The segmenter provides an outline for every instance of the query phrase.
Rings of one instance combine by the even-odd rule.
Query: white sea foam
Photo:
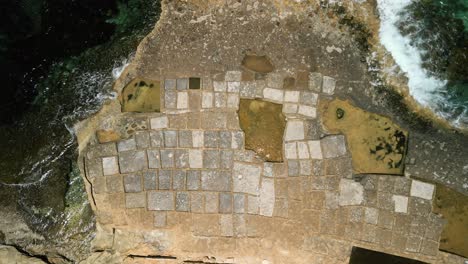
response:
[[[112,71],[112,75],[114,80],[118,79],[127,66],[129,65],[130,61],[129,59],[125,58],[126,59],[121,59],[123,60],[119,63],[121,64],[114,64],[114,67]]]
[[[408,84],[410,95],[420,104],[431,109],[440,116],[451,121],[454,126],[466,126],[466,108],[463,113],[459,113],[454,116],[454,112],[457,107],[465,108],[464,106],[451,105],[447,100],[448,95],[445,89],[446,81],[438,79],[430,75],[422,66],[422,52],[416,47],[412,45],[410,37],[402,35],[397,26],[397,23],[404,19],[400,13],[410,4],[415,0],[377,0],[381,23],[379,34],[380,40],[383,45],[392,55],[395,61],[408,78]]]

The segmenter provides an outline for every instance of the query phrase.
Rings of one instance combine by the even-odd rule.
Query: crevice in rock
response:
[[[86,180],[89,185],[91,189],[90,194],[90,196],[92,200],[92,202],[95,208],[97,207],[94,195],[93,186],[92,182],[88,179],[87,170],[87,162],[86,164],[84,157],[82,160],[83,168],[84,168],[82,173],[84,174],[84,180]]]
[[[134,259],[137,258],[156,259],[176,259],[178,258],[173,256],[157,255],[146,255],[148,256],[142,255],[135,255],[131,254],[126,257],[128,258]]]

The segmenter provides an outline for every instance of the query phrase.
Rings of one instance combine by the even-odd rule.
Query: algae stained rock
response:
[[[441,236],[439,249],[445,251],[453,253],[468,258],[468,196],[463,195],[463,194],[451,189],[440,184],[436,184],[436,193],[433,208],[433,212],[443,217],[448,222],[443,228]]]
[[[404,160],[406,152],[408,133],[390,120],[389,118],[376,114],[368,112],[354,106],[347,101],[337,99],[333,100],[323,100],[320,104],[320,110],[322,114],[322,121],[325,127],[332,133],[341,133],[345,134],[352,157],[353,169],[355,173],[371,173],[394,174],[401,175],[404,171]]]
[[[270,61],[267,56],[247,55],[246,55],[242,61],[242,65],[246,68],[252,71],[260,73],[268,73],[273,71],[274,70],[274,66],[273,65]]]
[[[161,103],[160,102],[161,95],[160,94],[160,82],[156,81],[140,79],[135,79],[123,88],[121,100],[122,108],[122,112],[159,112]]]
[[[283,142],[283,136],[286,124],[286,120],[284,115],[282,112],[282,105],[259,100],[241,99],[240,102],[239,115],[240,125],[245,134],[245,144],[246,148],[255,151],[256,153],[267,161],[278,162],[282,162],[283,160],[282,150]]]

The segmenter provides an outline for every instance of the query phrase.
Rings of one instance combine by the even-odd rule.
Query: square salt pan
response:
[[[431,184],[416,180],[412,180],[410,195],[414,197],[417,197],[422,198],[428,200],[432,200],[433,194],[435,188],[433,184]]]

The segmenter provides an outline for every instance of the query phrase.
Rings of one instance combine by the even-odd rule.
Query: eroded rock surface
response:
[[[407,177],[397,177],[387,174],[354,176],[352,149],[341,132],[332,133],[321,124],[329,119],[318,110],[319,102],[343,95],[361,96],[358,102],[366,101],[366,108],[377,108],[367,94],[370,79],[362,55],[350,36],[331,26],[331,21],[321,15],[319,6],[292,1],[259,1],[254,3],[231,1],[188,1],[184,2],[165,2],[163,16],[155,29],[140,46],[136,59],[116,85],[117,92],[134,79],[160,80],[160,113],[130,113],[110,112],[115,130],[126,131],[125,138],[116,143],[99,144],[92,139],[82,153],[89,194],[100,228],[93,248],[105,259],[127,263],[138,263],[149,257],[167,262],[240,263],[348,263],[352,247],[356,245],[428,262],[443,263],[447,258],[454,263],[462,263],[462,259],[439,251],[442,218],[431,212],[433,197],[421,189],[418,181]],[[242,100],[259,100],[279,105],[286,120],[281,142],[282,162],[270,162],[254,151],[246,149],[245,134],[240,123],[240,108]],[[275,68],[269,73],[253,73],[241,65],[247,52],[268,56]],[[200,76],[199,89],[190,89],[190,76]],[[111,127],[104,114],[97,128]],[[349,111],[332,113],[338,118],[348,118]],[[120,109],[119,102],[114,102],[108,108]]]

